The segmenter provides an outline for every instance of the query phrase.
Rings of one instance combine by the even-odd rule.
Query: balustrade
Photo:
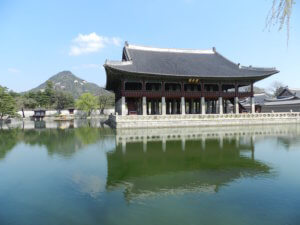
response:
[[[129,97],[134,97],[138,98],[140,97],[159,98],[164,96],[165,97],[170,98],[174,97],[175,98],[183,97],[190,98],[199,98],[203,97],[208,98],[216,98],[220,97],[227,98],[232,98],[236,97],[236,96],[235,92],[228,92],[208,91],[203,92],[197,91],[183,91],[185,92],[177,91],[160,91],[130,90],[124,90],[126,91],[121,91],[122,96]],[[237,97],[242,98],[249,97],[253,96],[251,92],[237,92]]]

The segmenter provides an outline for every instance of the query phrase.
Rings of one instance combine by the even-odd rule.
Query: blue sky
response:
[[[289,44],[287,48],[285,31],[278,32],[276,27],[269,31],[264,30],[266,17],[272,4],[272,0],[216,0],[212,1],[200,0],[102,0],[95,1],[53,0],[49,1],[29,0],[0,0],[0,84],[16,91],[23,91],[33,88],[46,80],[51,76],[63,70],[70,70],[76,75],[91,82],[104,86],[106,82],[105,72],[102,66],[107,58],[116,60],[120,59],[123,45],[126,40],[130,43],[158,47],[204,49],[211,49],[214,45],[218,52],[235,62],[247,65],[270,67],[275,66],[281,73],[258,83],[258,86],[267,88],[274,81],[279,81],[291,87],[300,87],[300,10],[299,3],[295,5],[291,23],[291,32]]]

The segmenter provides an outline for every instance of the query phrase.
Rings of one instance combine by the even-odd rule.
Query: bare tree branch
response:
[[[290,20],[291,18],[293,5],[295,4],[295,0],[273,0],[272,8],[271,9],[266,19],[266,29],[267,27],[270,31],[270,28],[276,25],[277,25],[279,26],[278,31],[282,30],[286,25],[287,33],[287,45],[288,45],[290,34]]]

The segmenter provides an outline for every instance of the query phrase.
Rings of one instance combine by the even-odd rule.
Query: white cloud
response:
[[[13,73],[20,73],[20,70],[15,68],[8,68],[8,72]]]
[[[110,45],[116,46],[120,46],[122,41],[120,38],[116,37],[110,37],[100,36],[93,32],[94,33],[86,34],[80,34],[74,39],[72,41],[73,44],[71,45],[69,55],[73,56],[77,56],[82,54],[86,54],[98,52],[102,49]]]

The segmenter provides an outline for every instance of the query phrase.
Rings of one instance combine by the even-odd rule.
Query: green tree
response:
[[[98,98],[98,100],[100,112],[102,114],[104,113],[104,109],[108,107],[112,107],[114,104],[114,95],[112,94],[108,94],[110,95],[100,95]]]
[[[15,99],[17,107],[17,110],[21,110],[22,111],[22,115],[24,119],[25,118],[25,114],[24,110],[27,109],[32,109],[36,108],[37,104],[38,105],[35,99],[26,97],[25,95],[21,96],[17,96]]]
[[[97,97],[93,95],[90,93],[85,93],[80,96],[80,97],[76,102],[76,108],[83,111],[87,113],[88,116],[90,116],[92,111],[93,110],[97,109],[98,105],[97,102]]]
[[[55,91],[53,87],[53,83],[51,81],[47,81],[45,90],[42,94],[43,100],[42,100],[44,105],[42,106],[48,107],[48,108],[53,106],[55,102],[56,98],[55,99],[56,95],[55,97]]]
[[[56,92],[55,95],[55,107],[60,113],[60,110],[66,109],[68,107],[73,107],[74,105],[74,99],[72,95],[68,93],[62,92]]]
[[[4,116],[14,116],[16,113],[16,104],[15,100],[8,92],[7,88],[1,87],[0,85],[0,119],[2,120]]]

